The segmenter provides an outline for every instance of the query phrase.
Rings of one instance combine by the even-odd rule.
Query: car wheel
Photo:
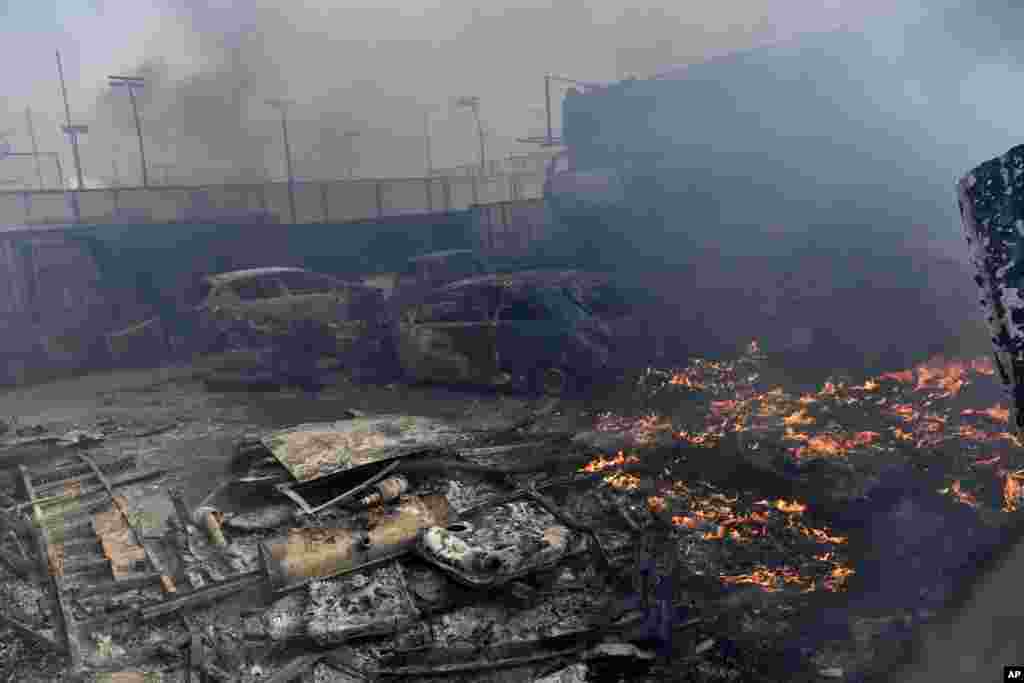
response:
[[[569,393],[571,389],[571,376],[565,370],[555,367],[540,369],[537,373],[535,381],[535,387],[541,394],[549,396],[563,396]]]

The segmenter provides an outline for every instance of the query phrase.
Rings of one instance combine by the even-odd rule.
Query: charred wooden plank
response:
[[[112,595],[156,585],[161,581],[161,574],[157,572],[152,572],[117,580],[103,582],[81,587],[74,591],[76,597],[81,598],[97,595]]]
[[[21,636],[52,651],[63,654],[67,652],[67,648],[63,645],[48,636],[37,631],[30,626],[10,617],[4,615],[0,612],[0,626],[10,629],[14,631]]]
[[[265,578],[262,571],[255,571],[242,574],[227,580],[201,588],[181,596],[168,599],[156,604],[142,608],[137,612],[143,620],[149,620],[184,610],[201,606],[256,585],[262,582]]]
[[[263,679],[263,683],[291,683],[312,669],[322,658],[323,654],[305,654],[294,659],[276,671],[270,677]]]

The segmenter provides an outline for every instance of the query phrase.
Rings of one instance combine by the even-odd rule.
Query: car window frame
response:
[[[258,275],[248,278],[240,279],[229,284],[229,288],[233,295],[240,301],[244,303],[248,303],[282,298],[285,294],[286,289],[277,277],[277,273],[272,275]],[[257,284],[265,294],[267,283],[274,283],[277,292],[272,296],[263,295],[255,297],[251,297],[243,296],[243,292],[239,288],[252,283]]]

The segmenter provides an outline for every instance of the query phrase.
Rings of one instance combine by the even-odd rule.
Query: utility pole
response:
[[[429,113],[424,113],[424,136],[427,171],[427,177],[433,177],[433,169],[431,143],[430,118]]]
[[[281,119],[286,161],[288,180],[288,192],[291,220],[293,224],[297,222],[297,216],[294,189],[294,180],[291,151],[288,137],[287,118],[287,107],[294,103],[288,100],[280,99],[269,99],[265,102],[279,111],[281,115]]]
[[[113,87],[127,87],[130,98],[138,140],[141,162],[141,169],[142,183],[143,187],[148,188],[148,173],[145,155],[144,145],[137,105],[135,93],[136,89],[142,89],[145,84],[144,79],[140,77],[108,76],[108,82]]]
[[[39,157],[38,145],[33,122],[32,112],[30,107],[26,107],[25,113],[27,126],[32,146],[32,151],[40,191],[44,189],[44,182],[42,173],[42,169]]]
[[[72,209],[76,223],[81,221],[81,214],[78,193],[84,186],[84,181],[78,143],[78,135],[87,131],[87,126],[73,126],[71,123],[70,110],[60,53],[56,50],[56,57],[66,118],[63,130],[69,136],[72,146],[73,155],[76,171],[77,185],[76,189],[71,195]]]

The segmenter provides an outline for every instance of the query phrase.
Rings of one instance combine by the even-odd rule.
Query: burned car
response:
[[[278,267],[235,271],[202,278],[197,294],[202,303],[149,320],[107,336],[107,346],[115,362],[151,361],[154,357],[241,349],[270,348],[293,333],[297,327],[317,327],[322,333],[315,352],[321,356],[344,356],[363,342],[372,342],[382,323],[383,297],[379,290],[362,284],[343,281],[331,276],[299,268]]]
[[[425,295],[420,301],[402,308],[397,326],[397,349],[402,371],[415,381],[500,386],[558,395],[578,389],[588,380],[600,376],[610,363],[611,336],[607,325],[590,313],[569,290],[535,274],[485,275],[456,282]]]

